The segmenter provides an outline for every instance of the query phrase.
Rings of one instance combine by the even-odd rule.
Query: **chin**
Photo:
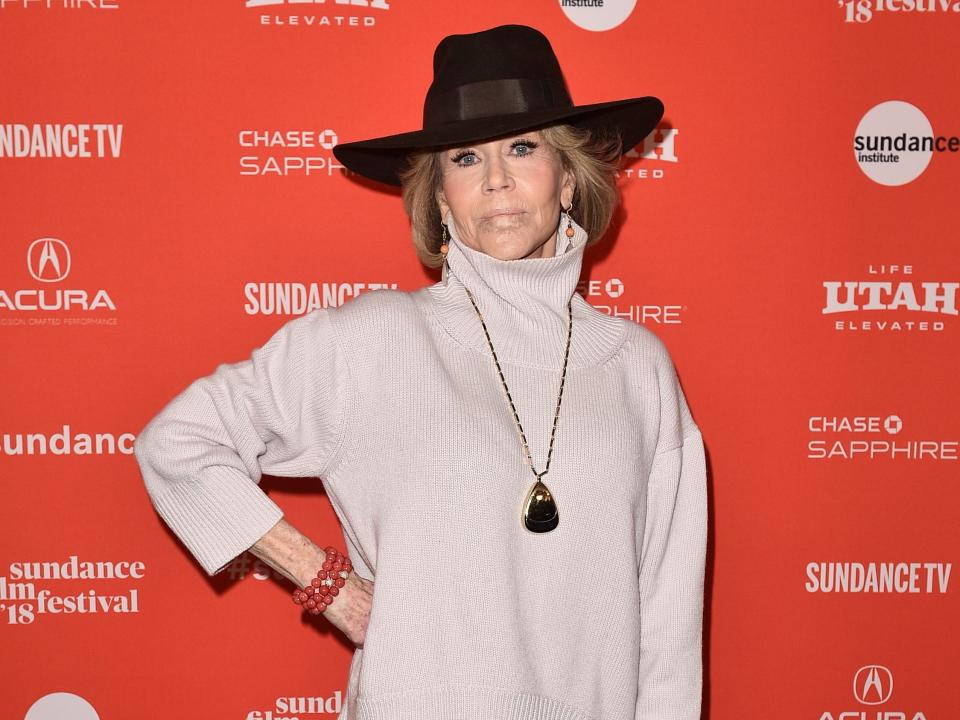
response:
[[[543,244],[526,239],[506,236],[489,239],[481,244],[481,250],[487,254],[502,260],[510,260],[524,258],[532,253],[536,253]]]

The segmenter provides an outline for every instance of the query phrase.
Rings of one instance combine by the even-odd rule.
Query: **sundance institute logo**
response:
[[[960,137],[935,135],[930,121],[920,109],[906,101],[887,101],[874,106],[863,117],[857,127],[854,140],[855,158],[861,170],[872,180],[880,185],[895,186],[903,185],[914,180],[924,172],[931,161],[934,152],[956,154],[960,148]]]
[[[606,31],[621,25],[632,13],[636,4],[636,0],[559,0],[560,6],[567,18],[580,28],[591,31]]]

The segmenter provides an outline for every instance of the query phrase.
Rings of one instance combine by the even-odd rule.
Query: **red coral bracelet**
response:
[[[338,594],[340,589],[345,585],[346,579],[353,568],[350,559],[337,551],[332,545],[325,548],[326,559],[309,585],[294,590],[292,596],[294,603],[301,605],[312,615],[318,615],[324,612]]]

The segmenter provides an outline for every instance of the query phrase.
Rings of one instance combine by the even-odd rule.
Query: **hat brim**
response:
[[[415,150],[437,149],[447,146],[466,144],[561,122],[582,128],[616,130],[622,138],[622,152],[630,150],[654,130],[664,113],[664,105],[658,98],[651,96],[636,98],[562,108],[556,108],[461,121],[427,129],[397,134],[361,141],[337,144],[333,149],[333,154],[344,167],[365,177],[396,186],[401,184],[398,174],[403,167],[408,154]]]

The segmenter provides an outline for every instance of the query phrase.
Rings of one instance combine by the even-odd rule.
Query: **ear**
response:
[[[561,187],[560,199],[562,208],[569,208],[572,202],[576,185],[576,179],[572,170],[564,170],[563,177]]]
[[[446,200],[442,189],[437,192],[436,198],[438,206],[440,210],[440,222],[443,222],[443,220],[449,212],[449,207]]]

